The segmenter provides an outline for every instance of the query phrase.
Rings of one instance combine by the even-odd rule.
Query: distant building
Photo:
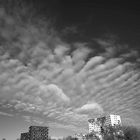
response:
[[[48,140],[48,127],[38,126],[30,126],[29,129],[30,136],[30,140]]]
[[[105,117],[100,117],[102,118],[98,118],[90,119],[88,120],[89,128],[89,133],[93,132],[94,131],[96,133],[100,133],[101,132],[101,128],[104,124],[106,119]]]
[[[114,132],[114,136],[119,135],[119,136],[123,136],[123,130],[121,128],[122,124],[121,121],[121,117],[119,115],[115,115],[111,114],[103,117],[91,119],[88,120],[89,128],[89,134],[93,134],[95,135],[101,140],[104,138],[102,137],[103,135],[109,133],[107,134],[111,133],[112,130],[110,129],[114,129],[115,130]]]
[[[89,128],[89,133],[94,132],[92,131],[97,132],[99,132],[100,134],[102,127],[107,126],[111,125],[110,126],[120,125],[121,126],[122,125],[121,121],[121,117],[119,115],[115,115],[111,114],[109,115],[108,115],[104,117],[97,118],[91,119],[88,120]]]
[[[38,126],[30,126],[29,128],[29,132],[25,133],[21,133],[21,137],[20,140],[48,140],[49,139],[48,136],[48,127]]]
[[[115,115],[111,114],[107,116],[106,117],[105,125],[110,125],[111,126],[118,125],[122,125],[121,121],[121,117],[119,115]]]
[[[30,135],[27,131],[27,133],[21,133],[21,135],[20,140],[30,140]]]

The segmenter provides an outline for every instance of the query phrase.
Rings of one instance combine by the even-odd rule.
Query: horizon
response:
[[[108,114],[116,114],[120,115],[124,125],[131,125],[140,128],[140,96],[139,92],[140,88],[140,51],[139,47],[140,43],[139,39],[140,35],[140,18],[139,20],[140,11],[136,3],[131,4],[106,2],[93,2],[81,0],[81,2],[73,2],[75,1],[66,2],[63,0],[45,1],[33,0],[6,0],[4,1],[0,0],[0,89],[0,139],[13,140],[20,137],[20,133],[28,131],[28,126],[35,125],[48,125],[49,129],[49,135],[54,137],[74,135],[76,133],[82,132],[84,133],[88,132],[88,119],[94,118]]]

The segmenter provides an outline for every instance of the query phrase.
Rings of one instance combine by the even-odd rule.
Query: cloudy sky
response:
[[[140,74],[139,65],[140,61],[139,48],[140,42],[138,41],[139,33],[138,23],[140,23],[138,19],[139,12],[133,4],[132,7],[123,5],[118,8],[118,4],[112,5],[107,2],[107,5],[99,3],[84,3],[82,0],[81,3],[66,3],[63,1],[57,1],[45,3],[40,3],[36,0],[34,5],[33,2],[22,4],[21,1],[11,3],[7,0],[8,4],[1,2],[0,11],[0,139],[5,137],[8,140],[14,140],[19,137],[21,132],[27,132],[30,125],[46,125],[50,128],[49,132],[50,136],[67,136],[79,132],[88,133],[88,119],[104,115],[111,113],[121,115],[122,121],[124,125],[134,125],[140,128]]]

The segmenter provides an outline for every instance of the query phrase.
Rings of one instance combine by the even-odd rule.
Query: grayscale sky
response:
[[[123,125],[134,125],[140,129],[140,55],[139,44],[140,31],[139,24],[140,26],[139,16],[140,12],[135,3],[131,4],[115,3],[108,2],[104,3],[85,1],[81,1],[76,3],[72,1],[67,3],[62,0],[54,0],[53,2],[37,1],[25,1],[25,2],[13,0],[5,0],[5,2],[0,1],[0,139],[5,138],[8,140],[14,140],[19,137],[21,132],[27,132],[30,125],[38,125],[49,126],[49,136],[58,137],[72,135],[79,132],[85,133],[88,132],[88,125],[87,120],[91,118],[97,117],[111,113],[120,115],[122,119]]]

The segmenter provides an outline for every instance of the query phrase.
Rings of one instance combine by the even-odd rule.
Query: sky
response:
[[[58,137],[73,135],[80,132],[84,133],[88,133],[88,119],[106,115],[107,114],[117,114],[121,116],[123,125],[133,125],[140,128],[140,68],[139,31],[139,16],[140,12],[135,3],[119,3],[103,2],[105,3],[84,1],[77,2],[71,1],[66,3],[64,0],[44,1],[40,2],[36,0],[25,1],[25,2],[13,0],[5,0],[5,2],[0,1],[0,139],[5,138],[8,140],[14,140],[20,137],[20,132],[27,132],[30,125],[36,125],[49,126],[49,136]]]

